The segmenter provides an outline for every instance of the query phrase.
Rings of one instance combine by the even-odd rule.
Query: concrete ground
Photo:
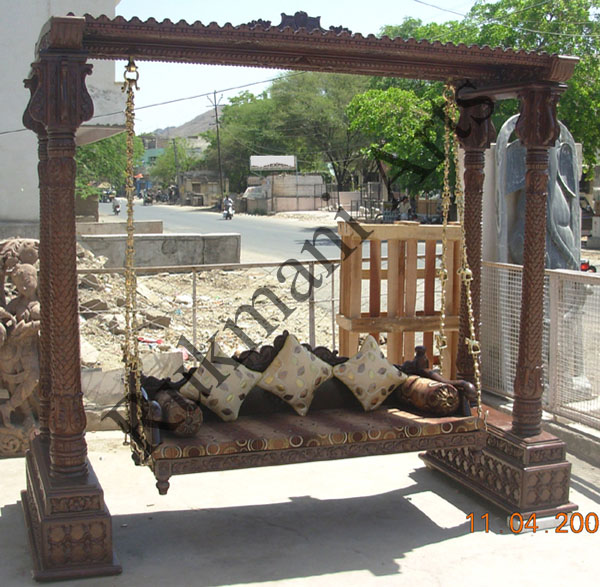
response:
[[[96,586],[193,586],[254,584],[269,585],[448,585],[586,585],[594,582],[600,533],[594,515],[588,516],[589,530],[557,534],[554,529],[515,534],[508,529],[504,515],[462,487],[425,468],[416,453],[173,477],[169,495],[158,496],[151,471],[135,467],[119,432],[98,432],[87,434],[91,461],[104,489],[106,502],[113,516],[114,544],[124,572],[118,577],[96,578],[57,584]],[[24,459],[0,460],[0,587],[34,585],[30,575],[31,562],[20,502],[20,490],[25,487]],[[583,516],[600,513],[600,470],[570,456],[573,467],[571,498]],[[482,516],[489,513],[489,533],[485,533]],[[474,514],[474,532],[467,517]]]

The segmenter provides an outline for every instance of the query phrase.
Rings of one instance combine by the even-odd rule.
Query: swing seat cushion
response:
[[[237,456],[237,460],[221,465],[208,463],[185,467],[181,472],[193,472],[316,460],[324,460],[372,454],[384,454],[479,444],[482,448],[485,436],[482,421],[475,416],[430,418],[408,413],[394,407],[383,407],[378,410],[366,413],[358,410],[336,409],[313,411],[302,417],[289,413],[257,414],[226,423],[216,421],[204,423],[195,437],[184,439],[165,434],[160,445],[153,450],[151,457],[153,461],[186,459],[207,461],[213,456],[217,461]],[[286,455],[302,449],[305,457]],[[246,464],[244,459],[252,461],[252,455],[260,458]]]

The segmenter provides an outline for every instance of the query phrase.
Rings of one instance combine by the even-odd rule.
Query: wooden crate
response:
[[[434,334],[440,328],[440,308],[436,308],[436,287],[439,283],[436,266],[436,244],[442,240],[443,226],[401,221],[394,224],[360,224],[362,231],[370,233],[368,240],[368,268],[363,268],[363,257],[360,238],[355,230],[345,222],[338,223],[338,230],[343,242],[340,284],[340,312],[336,317],[339,328],[340,355],[351,356],[358,350],[359,334],[370,333],[377,339],[381,333],[387,333],[387,357],[392,363],[399,364],[414,357],[415,333],[423,333],[423,343],[427,347],[430,365],[441,362],[446,377],[456,378],[456,359],[458,340],[460,301],[460,282],[457,273],[460,263],[460,245],[461,231],[459,225],[451,224],[447,227],[446,265],[448,270],[448,279],[445,304],[447,347],[442,358],[434,356]],[[368,311],[362,312],[363,281],[368,281]],[[419,267],[418,242],[424,243],[424,266]],[[387,269],[382,265],[382,244],[387,240]],[[418,309],[417,298],[418,293],[423,295],[422,307]],[[387,297],[383,290],[382,283],[387,281]],[[354,250],[350,255],[344,255],[344,250]]]

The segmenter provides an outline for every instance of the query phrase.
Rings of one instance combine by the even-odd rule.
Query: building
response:
[[[0,76],[3,82],[0,88],[0,102],[3,106],[0,112],[0,173],[2,180],[0,187],[0,238],[11,236],[37,236],[39,223],[39,207],[38,178],[34,171],[37,167],[37,139],[34,133],[23,128],[22,117],[30,96],[29,91],[24,88],[23,81],[28,75],[34,57],[33,50],[41,27],[52,16],[63,16],[75,10],[78,15],[90,14],[114,17],[118,0],[28,0],[24,3],[11,0],[0,0],[0,5],[5,16],[0,25],[0,52],[3,56],[0,65]],[[90,61],[93,65],[93,74],[87,78],[87,87],[94,103],[94,118],[79,129],[77,137],[78,144],[86,144],[114,134],[123,130],[124,114],[105,116],[110,113],[124,112],[125,98],[120,89],[120,82],[115,82],[115,64],[111,61]]]
[[[182,196],[181,203],[185,204],[196,205],[213,206],[220,203],[222,197],[219,176],[218,172],[210,170],[199,170],[186,172],[182,174]],[[229,182],[227,178],[223,178],[223,190],[226,195],[229,191]]]

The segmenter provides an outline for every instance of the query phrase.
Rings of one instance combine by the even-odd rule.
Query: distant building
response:
[[[210,170],[198,170],[183,173],[182,188],[182,203],[187,203],[193,205],[197,205],[212,206],[220,202],[222,196],[218,172]],[[229,181],[225,177],[223,181],[224,184],[223,189],[226,195],[229,191]]]
[[[159,157],[164,154],[166,148],[149,148],[151,149],[146,149],[142,158],[142,166],[146,168],[152,167],[156,162]]]
[[[52,16],[64,16],[75,10],[78,16],[88,13],[94,16],[104,14],[113,18],[118,0],[31,0],[24,2],[13,2],[2,0],[4,18],[0,24],[0,54],[4,55],[0,63],[0,77],[2,81],[0,88],[0,131],[18,131],[13,133],[0,135],[0,175],[2,179],[0,186],[0,238],[17,234],[21,236],[37,236],[39,224],[39,199],[37,170],[37,139],[34,133],[28,130],[23,130],[22,117],[30,96],[29,91],[24,88],[23,81],[28,76],[34,56],[34,48],[43,25]],[[115,64],[111,61],[91,61],[94,73],[85,80],[88,90],[94,102],[94,118],[79,129],[77,137],[78,144],[86,144],[114,134],[123,130],[124,118],[123,114],[104,116],[109,113],[123,112],[125,104],[124,94],[120,91],[120,83],[115,83]]]

